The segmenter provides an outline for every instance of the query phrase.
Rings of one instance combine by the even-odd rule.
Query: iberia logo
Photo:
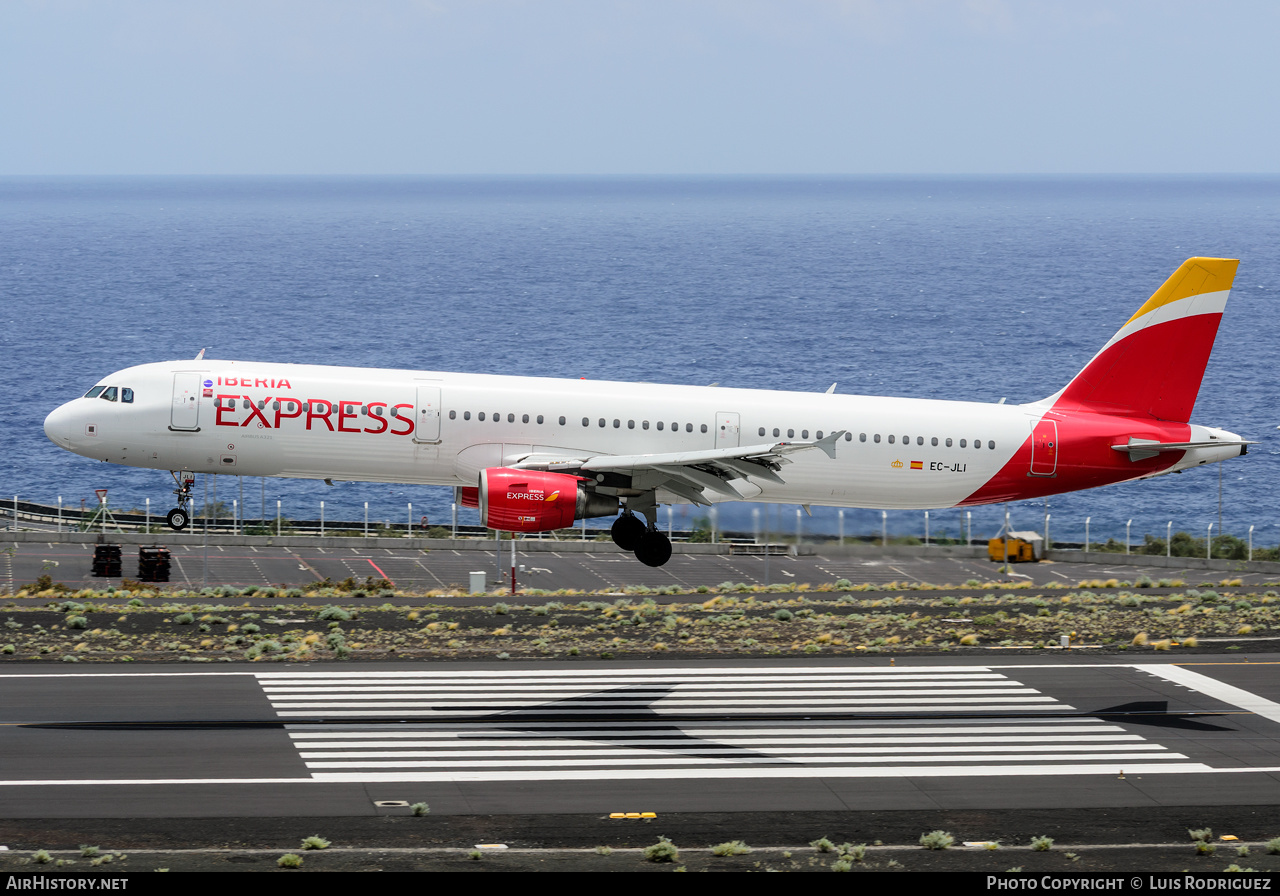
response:
[[[923,470],[923,461],[912,461],[910,466],[912,470]]]
[[[546,497],[545,496],[544,502],[551,502],[557,500],[560,494],[559,490],[557,490]]]
[[[898,460],[891,461],[891,467],[895,468],[895,469],[904,467],[902,461]]]

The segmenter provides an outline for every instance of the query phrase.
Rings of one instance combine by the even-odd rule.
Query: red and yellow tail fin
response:
[[[1057,409],[1076,408],[1089,411],[1188,423],[1238,265],[1238,259],[1192,258],[1183,263],[1062,391],[1049,400]]]

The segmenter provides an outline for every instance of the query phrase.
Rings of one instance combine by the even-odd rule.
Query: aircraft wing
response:
[[[586,455],[582,456],[531,454],[510,465],[515,468],[541,470],[588,476],[592,474],[617,473],[630,475],[634,489],[664,488],[696,504],[709,504],[704,494],[709,490],[737,500],[744,496],[732,484],[733,480],[761,479],[776,484],[786,483],[778,473],[783,466],[792,462],[788,455],[817,448],[834,459],[836,444],[846,431],[838,431],[816,441],[778,442],[732,448],[636,455]]]

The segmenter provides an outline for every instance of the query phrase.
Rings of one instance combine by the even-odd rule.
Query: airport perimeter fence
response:
[[[240,518],[238,501],[229,508],[218,502],[209,502],[210,516],[193,507],[190,533],[273,536],[294,535],[349,537],[420,537],[448,539],[494,539],[502,536],[483,526],[458,524],[456,505],[448,525],[431,525],[426,516],[415,517],[412,504],[407,505],[404,523],[370,522],[366,502],[364,520],[326,520],[322,501],[318,519],[290,519],[284,515],[279,501],[275,518]],[[1211,559],[1280,561],[1280,547],[1254,546],[1254,526],[1250,526],[1245,537],[1214,533],[1211,523],[1204,536],[1174,530],[1170,521],[1162,538],[1148,534],[1132,537],[1131,522],[1126,524],[1124,540],[1112,536],[1101,542],[1088,537],[1091,518],[1085,518],[1086,541],[1049,541],[1047,527],[1042,537],[1044,550],[1065,550],[1112,555],[1160,556]],[[163,513],[151,513],[149,500],[145,509],[113,510],[104,499],[97,507],[28,502],[16,496],[0,505],[0,530],[121,532],[171,534]],[[804,533],[798,508],[795,529],[789,533],[779,528],[763,532],[718,531],[715,512],[695,522],[694,528],[676,529],[670,512],[665,530],[673,542],[738,544],[742,546],[770,544],[865,544],[929,546],[985,545],[987,538],[973,539],[970,527],[963,538],[948,537],[929,539],[929,514],[924,512],[924,537],[891,535],[883,521],[880,533],[844,534],[844,513],[840,513],[840,533]],[[573,528],[523,535],[525,539],[564,541],[610,541],[608,529],[590,528],[584,524]]]

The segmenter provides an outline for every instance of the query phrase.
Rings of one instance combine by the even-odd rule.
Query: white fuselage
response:
[[[1016,405],[488,375],[205,360],[148,364],[123,370],[99,382],[117,397],[82,397],[51,412],[44,427],[54,443],[83,456],[138,467],[204,473],[474,486],[481,470],[542,458],[653,454],[812,440],[844,430],[832,458],[817,449],[798,453],[779,471],[783,484],[756,477],[734,481],[739,499],[874,508],[943,508],[965,503],[1025,449],[1035,425],[1053,411],[1048,404]],[[1195,449],[1171,460],[1161,473],[1235,455],[1239,449]],[[1070,476],[1059,486],[1041,477],[1035,495],[1070,490]],[[1154,474],[1149,468],[1134,469],[1132,477],[1118,476],[1111,481]],[[659,490],[663,504],[684,500]],[[725,495],[707,492],[709,501],[733,500]]]

